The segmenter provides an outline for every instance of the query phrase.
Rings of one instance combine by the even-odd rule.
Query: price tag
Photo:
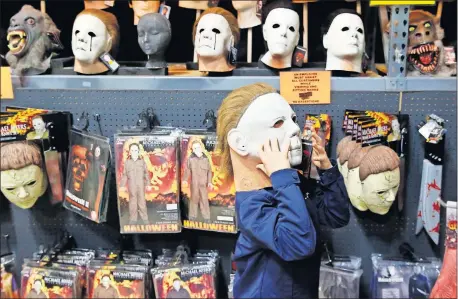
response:
[[[1,79],[0,94],[0,98],[1,100],[6,99],[14,99],[13,87],[12,83],[11,72],[10,67],[1,67]]]
[[[280,72],[280,94],[291,104],[330,104],[331,100],[331,72],[327,71],[317,71],[313,72]]]
[[[435,0],[370,0],[370,6],[391,6],[410,5],[435,5]]]

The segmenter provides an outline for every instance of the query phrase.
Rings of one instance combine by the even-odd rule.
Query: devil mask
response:
[[[148,61],[146,65],[147,68],[163,68],[167,67],[164,56],[171,39],[171,25],[168,19],[160,13],[150,13],[141,17],[137,26],[138,38],[138,42],[142,50],[148,57]]]
[[[361,73],[362,71],[362,60],[365,49],[365,39],[364,26],[361,17],[354,11],[346,9],[341,9],[334,12],[328,17],[327,21],[322,28],[323,40],[323,45],[327,52],[326,70],[354,72]]]
[[[408,75],[411,76],[428,75],[445,76],[450,76],[456,74],[456,67],[448,67],[445,63],[445,53],[442,41],[444,36],[444,32],[440,25],[440,19],[428,12],[421,10],[414,10],[410,12],[409,19],[409,33],[408,56]]]
[[[237,89],[230,93],[223,102],[218,113],[217,133],[224,166],[222,168],[227,170],[229,175],[233,174],[237,191],[252,190],[267,187],[270,183],[270,179],[261,171],[256,168],[261,162],[259,155],[259,149],[269,138],[278,140],[281,145],[286,138],[291,142],[288,155],[291,166],[299,165],[302,161],[302,149],[299,126],[296,122],[296,115],[287,102],[274,88],[265,84],[259,83]]]
[[[264,9],[263,14],[267,12],[263,27],[263,36],[267,45],[268,51],[261,59],[264,64],[275,69],[282,69],[291,67],[293,53],[299,41],[299,15],[290,7],[284,7],[273,8],[269,5]],[[274,2],[270,5],[279,5]]]
[[[129,6],[133,9],[134,15],[134,25],[138,25],[140,18],[147,14],[152,13],[156,13],[159,11],[160,3],[162,3],[158,0],[136,0],[134,1],[129,1]]]
[[[74,70],[79,73],[86,74],[99,74],[107,71],[109,69],[98,59],[103,53],[108,52],[115,58],[119,42],[119,30],[118,23],[114,15],[102,10],[92,9],[88,9],[83,11],[77,16],[73,25],[72,36],[72,50],[75,57],[75,63]]]
[[[199,59],[199,71],[224,72],[232,71],[235,67],[228,60],[231,49],[237,45],[240,35],[240,31],[237,23],[237,19],[228,11],[218,7],[214,7],[206,10],[195,22],[193,32],[195,48]]]
[[[261,24],[261,19],[256,15],[257,7],[257,1],[243,1],[233,0],[232,2],[233,6],[237,11],[238,26],[242,29],[255,27]]]
[[[24,5],[20,11],[10,19],[10,24],[7,37],[9,51],[6,55],[6,60],[16,75],[32,75],[44,73],[50,66],[50,62],[53,52],[63,49],[60,39],[60,31],[48,15],[39,11],[28,5]]]

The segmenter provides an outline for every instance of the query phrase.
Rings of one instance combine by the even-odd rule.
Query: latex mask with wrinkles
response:
[[[365,49],[365,40],[364,25],[362,19],[357,13],[350,10],[339,10],[331,14],[327,21],[330,23],[328,28],[323,28],[323,45],[327,52],[326,70],[337,71],[343,71],[361,73],[362,71],[362,61]]]
[[[395,200],[400,184],[400,168],[399,170],[400,161],[398,155],[393,150],[386,146],[376,146],[369,151],[364,158],[361,163],[359,171],[363,192],[363,199],[366,205],[371,212],[382,215],[386,214]]]
[[[196,21],[194,33],[194,42],[199,61],[199,71],[220,72],[226,72],[231,71],[236,67],[228,62],[228,54],[238,41],[239,37],[239,31],[236,19],[232,14],[221,8],[210,8]],[[236,32],[237,36],[236,37],[227,19],[227,17],[231,18],[237,27]],[[225,18],[222,13],[226,14]]]
[[[357,147],[352,153],[348,161],[348,169],[346,189],[351,203],[354,207],[361,211],[365,211],[368,209],[363,199],[363,192],[362,185],[359,174],[359,167],[366,154],[373,148],[369,146],[367,147]]]
[[[85,74],[100,74],[109,70],[98,58],[104,53],[108,52],[113,56],[115,56],[118,44],[118,32],[119,28],[116,18],[113,14],[102,10],[92,9],[88,9],[83,11],[77,16],[73,25],[72,34],[72,50],[75,57],[75,72]]]
[[[147,14],[153,13],[157,13],[159,10],[159,6],[160,8],[161,1],[157,0],[136,0],[132,1],[129,1],[129,7],[133,9],[134,15],[134,25],[138,25],[140,18]]]
[[[29,5],[24,5],[19,12],[10,19],[10,24],[7,33],[7,38],[9,51],[5,57],[14,74],[19,75],[34,75],[43,73],[50,68],[50,62],[54,52],[64,49],[60,41],[60,31],[49,16],[45,13],[43,13]]]
[[[292,63],[292,57],[295,49],[299,41],[299,15],[294,10],[285,8],[275,8],[269,12],[263,26],[263,35],[264,39],[267,44],[268,52],[260,59],[264,64],[275,69],[279,69],[290,68]]]
[[[257,1],[243,1],[233,0],[232,3],[233,7],[237,10],[237,18],[240,29],[251,28],[255,27],[262,24],[261,19],[257,16],[256,12],[257,8]]]
[[[48,186],[48,180],[42,168],[42,161],[41,152],[35,144],[29,144],[22,142],[13,142],[2,145],[1,150],[1,162],[2,162],[0,175],[1,179],[1,190],[4,195],[10,202],[23,209],[28,209],[34,206],[39,197],[43,195],[46,191]]]
[[[148,62],[146,63],[146,67],[155,69],[162,68],[166,68],[167,64],[165,60],[165,52],[168,47],[171,40],[171,25],[168,19],[164,16],[158,13],[150,13],[141,17],[137,26],[138,38],[138,42],[142,50],[148,57]]]
[[[347,177],[348,179],[348,160],[349,160],[352,153],[356,148],[360,147],[360,145],[355,142],[356,141],[351,140],[351,136],[347,136],[339,142],[338,147],[337,159],[338,167],[344,179],[344,182],[347,187],[348,182]]]
[[[281,145],[285,138],[289,139],[290,145],[288,156],[291,166],[298,166],[302,161],[302,149],[300,131],[295,113],[285,99],[273,88],[264,84],[253,84],[233,91],[223,102],[218,113],[218,137],[221,142],[222,156],[225,165],[231,161],[231,165],[227,165],[229,170],[233,169],[236,191],[243,191],[262,188],[271,185],[270,179],[260,170],[256,168],[261,162],[259,155],[259,148],[269,139],[277,139]],[[231,157],[226,159],[229,151]]]

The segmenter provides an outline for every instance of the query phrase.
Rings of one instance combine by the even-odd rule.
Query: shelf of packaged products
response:
[[[250,84],[260,82],[266,83],[280,89],[280,81],[278,76],[254,76],[220,77],[179,77],[125,76],[88,76],[66,75],[45,75],[43,76],[32,76],[26,77],[23,83],[23,87],[18,87],[19,78],[14,78],[15,84],[18,88],[53,90],[86,89],[93,90],[203,90],[213,91],[220,90],[232,90]],[[331,87],[332,91],[369,91],[378,92],[392,91],[389,87],[389,78],[385,77],[381,78],[332,78],[332,82]],[[407,78],[405,81],[405,87],[402,91],[457,91],[457,83],[456,78]]]

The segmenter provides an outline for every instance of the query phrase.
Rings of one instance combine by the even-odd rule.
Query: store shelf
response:
[[[53,90],[85,89],[94,90],[202,90],[206,91],[219,90],[232,90],[252,83],[263,82],[278,88],[280,88],[279,77],[269,76],[208,77],[170,77],[134,76],[88,76],[66,75],[45,75],[41,76],[32,76],[26,77],[23,87],[19,87],[17,76],[14,80],[19,88]],[[332,91],[368,91],[379,92],[392,91],[386,86],[389,86],[389,78],[332,78]],[[404,91],[457,91],[457,83],[456,78],[406,78]]]

